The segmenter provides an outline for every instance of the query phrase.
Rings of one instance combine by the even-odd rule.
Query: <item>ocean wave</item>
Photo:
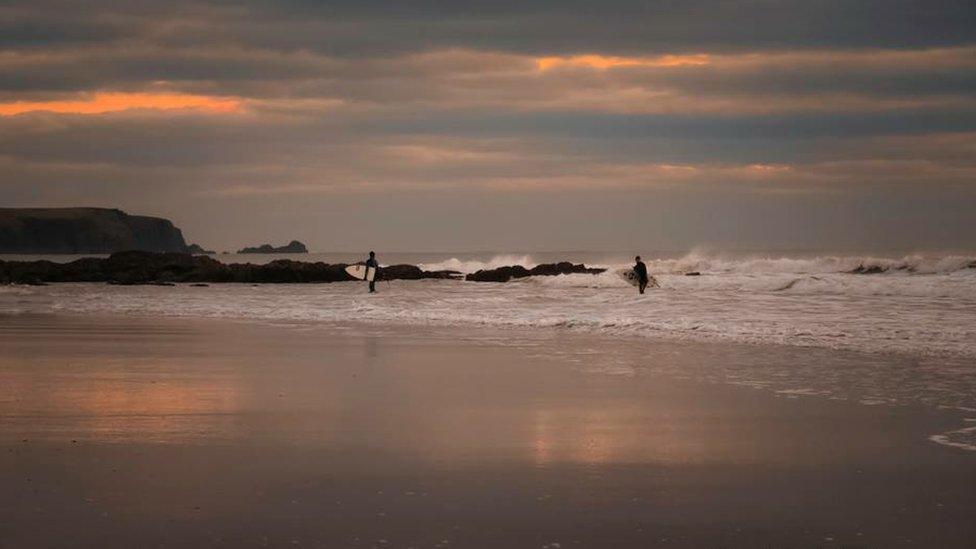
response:
[[[505,266],[511,266],[518,265],[529,268],[537,264],[530,255],[512,255],[504,254],[494,256],[486,260],[463,260],[455,257],[445,260],[427,263],[422,262],[417,265],[422,269],[429,271],[435,271],[448,270],[461,272],[466,274],[476,272],[480,270],[494,269]]]
[[[831,254],[807,257],[796,257],[765,255],[747,255],[694,250],[682,256],[670,258],[644,258],[649,271],[656,275],[684,275],[690,273],[718,275],[741,274],[763,275],[780,274],[808,275],[831,274],[944,274],[965,271],[976,271],[976,255],[921,253],[892,257],[869,255],[849,255]],[[466,274],[481,270],[518,265],[529,268],[538,264],[558,261],[550,258],[542,261],[530,254],[498,254],[486,258],[470,259],[451,258],[444,260],[417,263],[424,270],[455,270]],[[578,257],[568,256],[560,259],[585,263],[589,266],[603,267],[613,271],[632,266],[630,259],[619,258],[609,261],[603,257],[588,257],[584,254]]]
[[[650,271],[663,274],[682,274],[692,272],[719,274],[739,273],[744,274],[762,274],[783,273],[806,274],[845,273],[886,273],[931,274],[949,273],[966,270],[976,270],[976,256],[966,255],[941,255],[915,254],[894,258],[889,258],[866,255],[857,256],[828,255],[805,258],[762,256],[738,257],[720,253],[716,254],[693,251],[680,258],[652,259],[646,262]]]
[[[564,274],[556,276],[541,276],[524,278],[518,281],[524,284],[532,284],[550,288],[586,288],[597,289],[628,288],[632,286],[620,275],[620,269],[608,269],[607,271],[597,274]]]
[[[215,284],[208,288],[139,286],[127,287],[77,283],[31,288],[32,295],[0,294],[0,312],[18,310],[127,313],[136,314],[311,321],[357,320],[417,324],[509,326],[523,328],[566,328],[610,335],[764,343],[915,354],[976,357],[976,276],[864,277],[849,275],[798,276],[790,275],[659,275],[661,286],[641,295],[612,271],[596,275],[578,274],[528,278],[502,284],[433,280],[382,283],[379,294],[366,295],[358,283],[271,285]]]
[[[968,418],[965,420],[970,424],[966,427],[930,436],[929,440],[941,445],[969,451],[976,452],[976,419]]]
[[[630,265],[619,260],[607,261],[605,273],[530,277],[499,284],[449,280],[432,280],[383,282],[378,295],[365,296],[357,283],[274,285],[213,284],[210,288],[121,287],[92,284],[57,284],[39,287],[0,286],[0,312],[27,311],[115,312],[177,316],[202,316],[321,321],[363,320],[417,324],[483,325],[573,329],[613,335],[703,339],[971,357],[976,357],[976,274],[969,255],[916,254],[886,259],[850,255],[801,258],[729,256],[699,250],[675,259],[648,259],[649,269],[661,286],[642,295],[618,274]],[[550,263],[552,255],[498,255],[475,260],[452,258],[422,265],[427,270],[449,269],[469,272],[504,265],[534,266],[540,258]],[[847,274],[854,268],[869,265],[882,266],[888,274],[873,276]]]

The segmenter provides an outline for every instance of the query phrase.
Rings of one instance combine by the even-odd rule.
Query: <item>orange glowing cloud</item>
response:
[[[667,55],[655,57],[625,57],[594,55],[584,55],[565,57],[543,57],[536,60],[537,68],[542,71],[562,67],[580,67],[603,70],[621,67],[669,67],[706,65],[709,61],[709,56],[705,54],[693,54],[689,55]]]
[[[19,101],[0,103],[0,116],[9,116],[32,112],[44,112],[74,114],[97,114],[136,109],[169,110],[199,110],[222,113],[235,112],[241,110],[241,101],[237,99],[173,93],[95,93],[76,100],[30,101]]]

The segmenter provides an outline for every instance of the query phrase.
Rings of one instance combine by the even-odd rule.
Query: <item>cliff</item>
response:
[[[125,250],[139,250],[161,252],[184,252],[187,248],[182,232],[168,220],[154,217],[128,215],[119,209],[89,208],[0,208],[0,253],[53,254],[112,253]]]

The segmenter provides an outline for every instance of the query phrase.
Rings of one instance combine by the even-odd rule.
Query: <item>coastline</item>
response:
[[[58,314],[0,316],[0,340],[7,352],[0,360],[3,383],[0,475],[9,489],[0,506],[8,520],[0,529],[0,546],[67,544],[133,545],[326,546],[485,546],[810,545],[887,546],[905,544],[964,546],[976,533],[967,518],[976,508],[976,454],[931,443],[927,437],[960,428],[960,412],[906,405],[868,405],[746,385],[748,381],[700,375],[740,360],[775,362],[797,359],[803,350],[684,342],[635,342],[547,330],[515,338],[515,330],[268,322]],[[816,360],[853,361],[842,353],[819,351]]]

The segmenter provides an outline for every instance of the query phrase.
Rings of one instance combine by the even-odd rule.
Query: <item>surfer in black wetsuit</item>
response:
[[[375,252],[370,250],[369,255],[369,259],[365,262],[366,268],[372,267],[376,270],[376,274],[378,274],[378,263],[375,258]],[[375,293],[375,274],[374,279],[369,281],[369,293]]]
[[[636,263],[633,269],[638,279],[639,294],[644,294],[646,288],[649,282],[648,272],[645,264],[641,260],[641,256],[636,256],[635,260]]]

